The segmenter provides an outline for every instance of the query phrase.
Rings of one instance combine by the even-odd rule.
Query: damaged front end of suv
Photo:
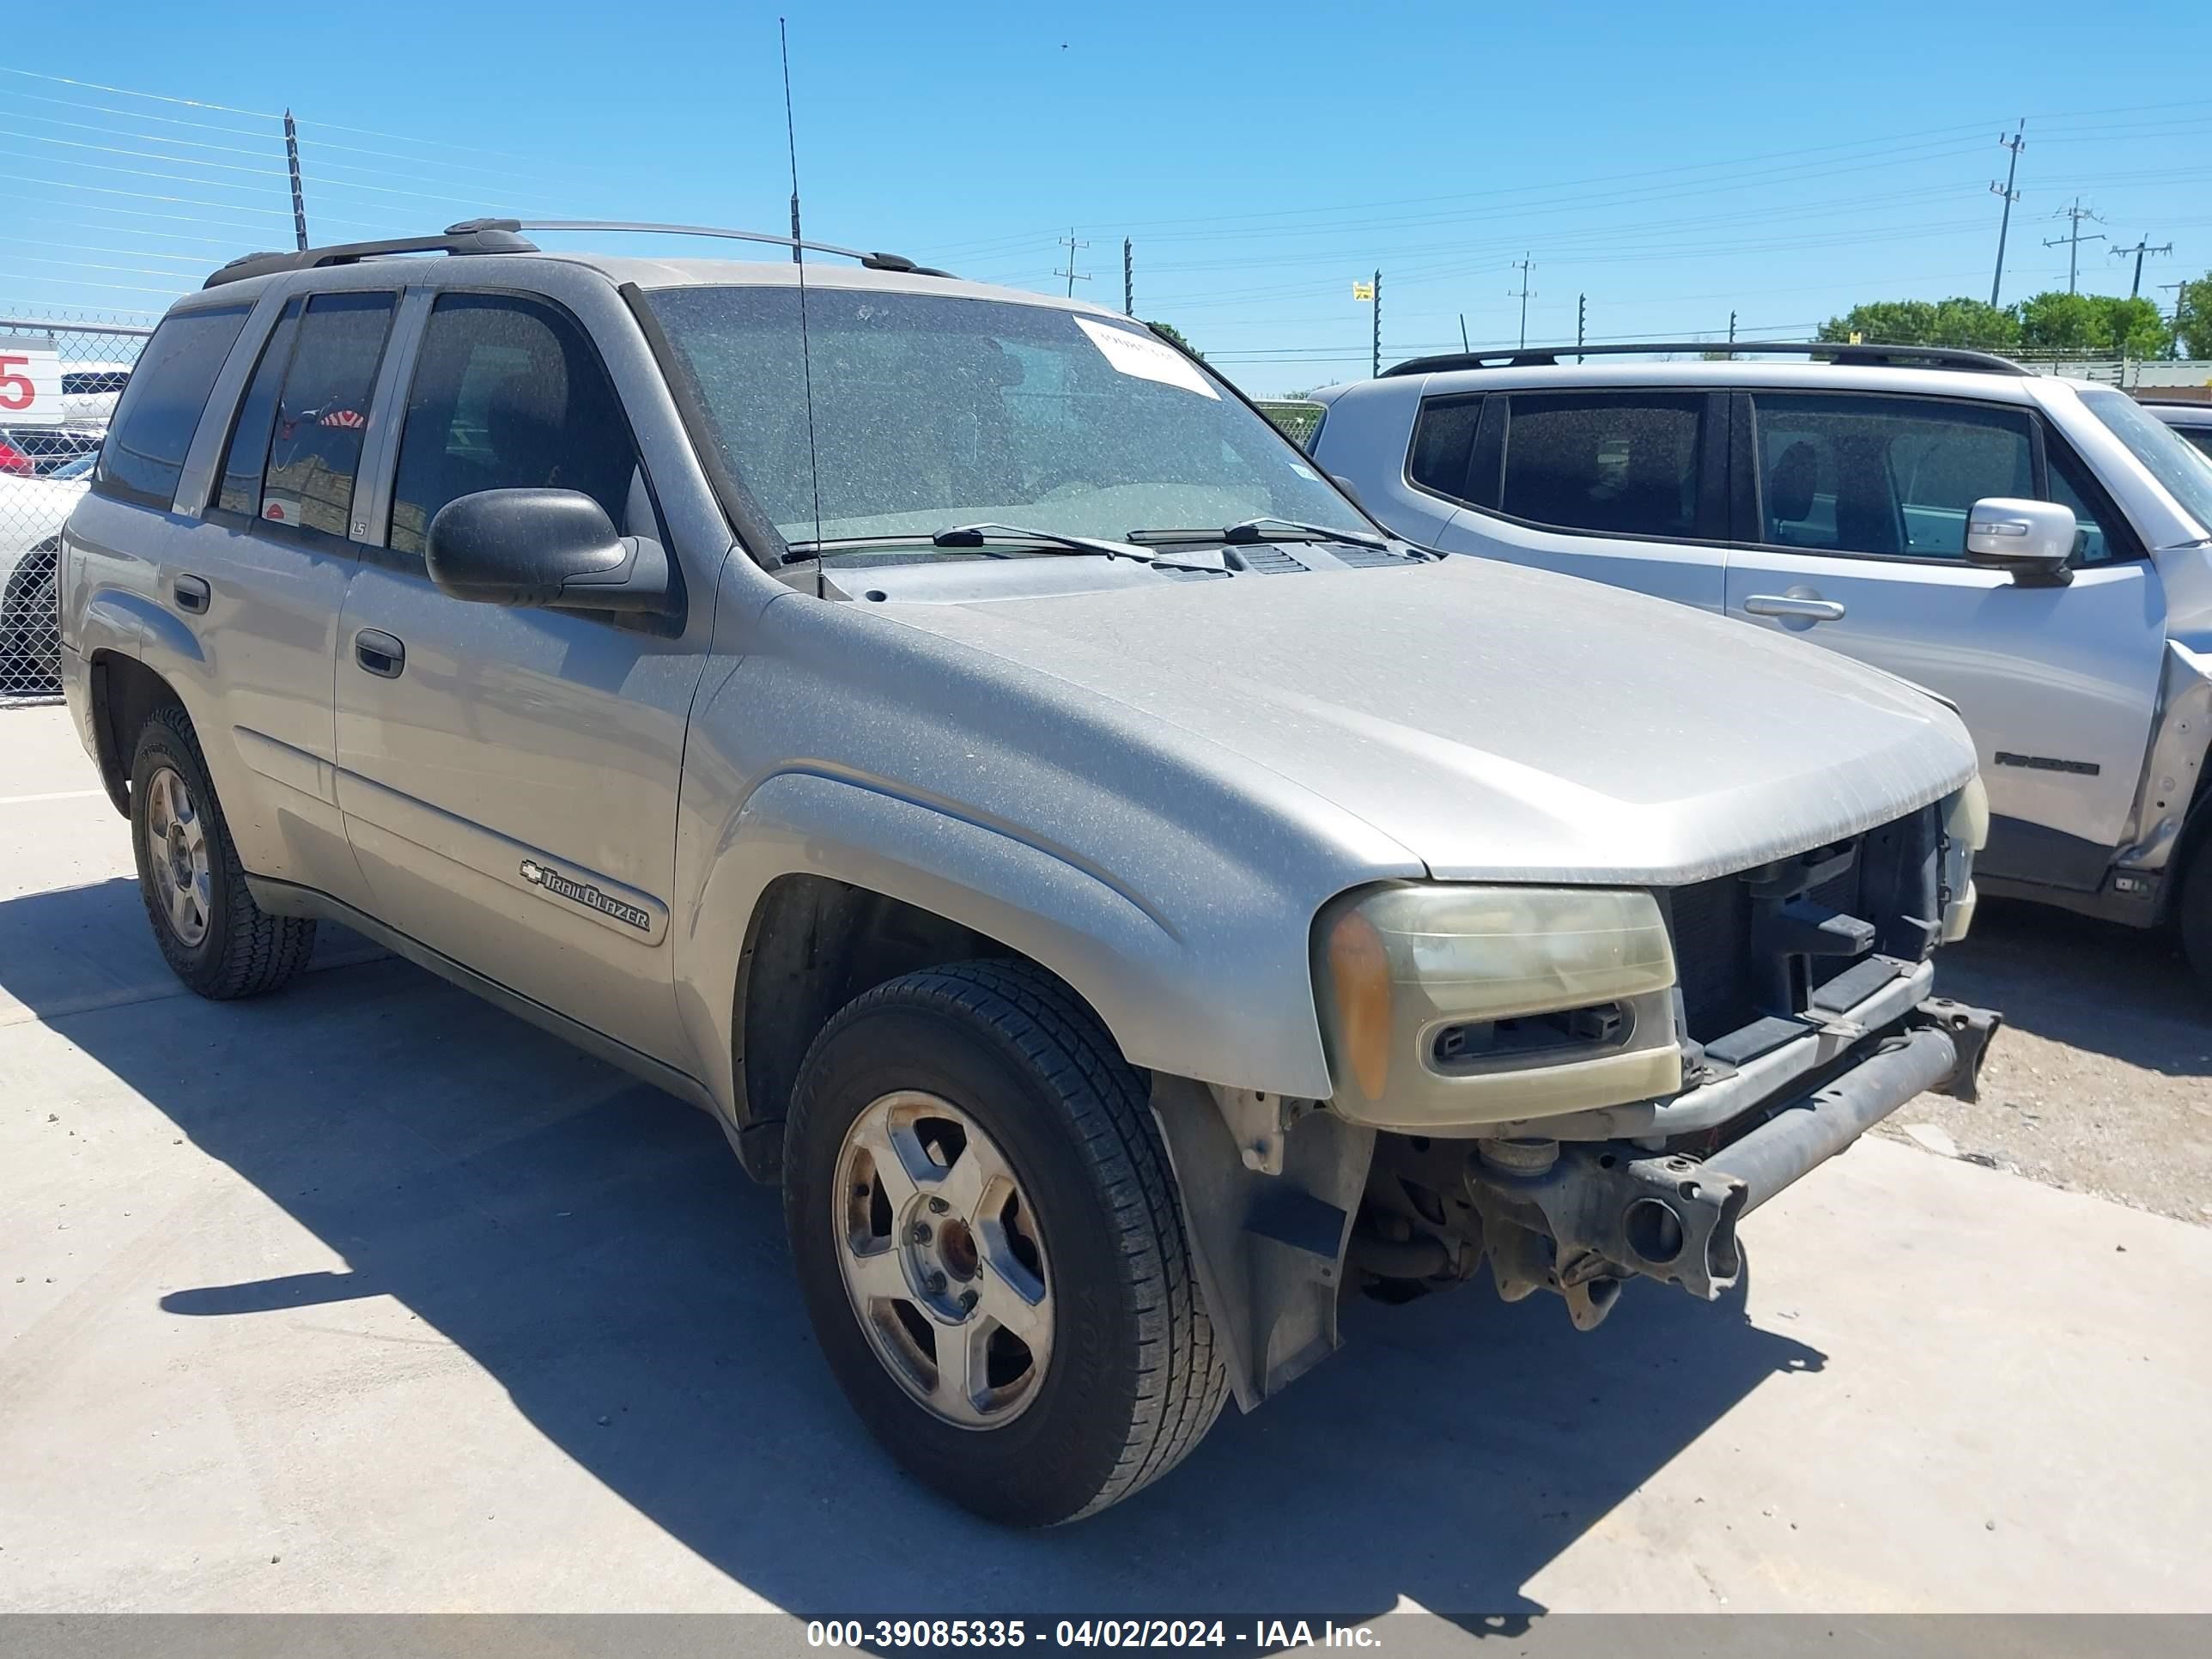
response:
[[[1394,882],[1345,895],[1322,910],[1314,928],[1313,969],[1334,1095],[1323,1103],[1212,1091],[1243,1169],[1241,1230],[1200,1223],[1202,1267],[1223,1275],[1208,1304],[1231,1310],[1231,1376],[1249,1407],[1333,1349],[1336,1300],[1353,1287],[1395,1302],[1474,1279],[1485,1266],[1504,1300],[1556,1292],[1579,1330],[1599,1325],[1632,1279],[1649,1278],[1711,1302],[1740,1282],[1741,1219],[1923,1091],[1971,1098],[1998,1014],[1933,996],[1934,950],[1966,933],[1975,905],[1971,863],[1986,833],[1986,806],[1978,778],[1942,800],[1846,839],[1694,883],[1656,889]],[[1176,1081],[1162,1079],[1155,1102],[1180,1167],[1206,1167],[1199,1143],[1211,1115],[1179,1109]]]

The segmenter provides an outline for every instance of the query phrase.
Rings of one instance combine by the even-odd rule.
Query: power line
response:
[[[2045,240],[2044,246],[2069,246],[2069,294],[2078,291],[2078,253],[2080,244],[2087,240],[2106,240],[2103,233],[2081,234],[2079,227],[2085,219],[2093,222],[2103,222],[2094,212],[2081,208],[2078,196],[2070,208],[2061,210],[2052,217],[2064,217],[2069,220],[2069,234],[2066,236]]]

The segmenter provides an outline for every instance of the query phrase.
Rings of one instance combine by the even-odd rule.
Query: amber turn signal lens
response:
[[[1337,1016],[1337,1033],[1344,1051],[1341,1057],[1367,1100],[1381,1100],[1388,1080],[1392,1021],[1389,958],[1382,940],[1374,924],[1356,909],[1346,911],[1331,929],[1326,952]]]

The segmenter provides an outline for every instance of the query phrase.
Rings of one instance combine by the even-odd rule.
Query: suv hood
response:
[[[1710,878],[1844,838],[1945,796],[1973,775],[1975,749],[1955,714],[1903,682],[1821,648],[1673,604],[1555,574],[1456,556],[1407,568],[1188,580],[1163,574],[1157,587],[944,604],[890,602],[870,611],[1133,708],[1164,729],[1162,742],[1217,744],[1256,762],[1390,836],[1438,878],[1680,884]]]

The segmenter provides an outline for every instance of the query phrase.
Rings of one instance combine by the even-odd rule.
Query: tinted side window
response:
[[[1539,525],[1603,533],[1685,537],[1693,534],[1698,512],[1698,458],[1705,399],[1698,394],[1620,392],[1593,394],[1513,394],[1509,400],[1501,511]]]
[[[224,456],[216,503],[219,509],[257,518],[262,510],[263,483],[279,393],[290,365],[302,303],[296,297],[286,304],[264,346],[241,404]]]
[[[248,307],[238,307],[175,314],[162,322],[148,343],[120,399],[95,474],[94,487],[103,494],[165,510],[172,505],[188,448],[216,378],[245,323]]]
[[[1468,475],[1481,415],[1482,399],[1479,397],[1452,401],[1425,400],[1417,417],[1406,471],[1410,480],[1421,487],[1455,499],[1468,499]]]
[[[2046,442],[2048,499],[2068,507],[2075,514],[2079,530],[2074,562],[2082,565],[2101,564],[2122,556],[2139,556],[2139,544],[2076,458],[2060,443]]]
[[[623,522],[638,457],[617,395],[598,355],[574,321],[549,305],[508,295],[449,294],[439,298],[428,320],[400,441],[388,540],[393,550],[420,555],[429,521],[444,505],[462,495],[497,488],[548,487],[581,491],[599,501],[618,528]]]
[[[1963,558],[1966,514],[1974,501],[1997,496],[2033,498],[2037,495],[2030,420],[2025,411],[1916,398],[1762,392],[1753,396],[1762,542],[1782,546],[1896,556]]]
[[[341,538],[348,538],[357,466],[364,439],[369,401],[396,300],[389,293],[322,295],[311,298],[301,318],[275,412],[258,516],[270,524],[290,524]]]

